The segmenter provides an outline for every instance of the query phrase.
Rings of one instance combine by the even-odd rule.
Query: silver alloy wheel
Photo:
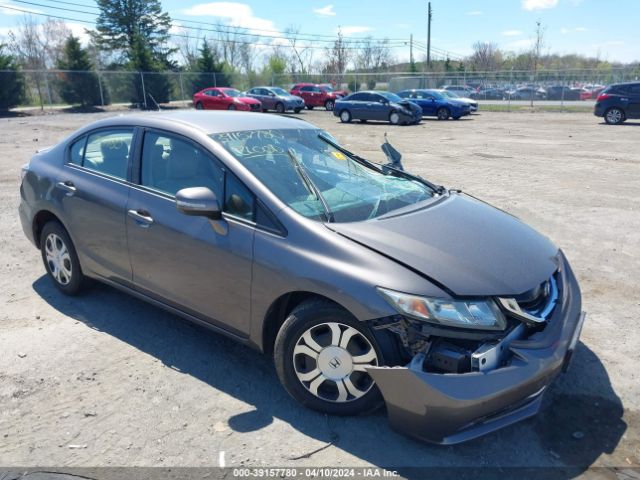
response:
[[[341,121],[345,123],[349,122],[351,118],[350,113],[346,110],[345,110],[340,113],[340,117]]]
[[[334,107],[334,102],[332,101],[327,101],[325,104],[325,109],[328,111],[332,111]]]
[[[616,108],[612,108],[607,112],[606,117],[606,118],[609,123],[616,124],[621,122],[622,118],[622,112],[621,110]]]
[[[68,248],[61,237],[51,232],[45,239],[45,253],[48,266],[51,273],[55,280],[62,285],[67,285],[71,281],[72,275],[72,266],[71,259]]]
[[[394,125],[396,125],[399,123],[400,119],[399,114],[396,112],[392,112],[390,116],[390,123]]]
[[[378,356],[370,341],[355,328],[345,324],[334,322],[328,322],[313,326],[302,334],[293,349],[293,363],[295,372],[302,385],[312,394],[322,400],[341,403],[349,402],[362,397],[371,389],[374,383],[365,368],[378,365]]]

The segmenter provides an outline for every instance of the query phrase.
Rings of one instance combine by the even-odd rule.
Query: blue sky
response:
[[[463,0],[432,0],[433,17],[432,32],[432,45],[440,51],[452,52],[452,56],[469,54],[473,43],[478,40],[494,42],[504,49],[518,51],[526,49],[533,39],[536,21],[540,20],[545,27],[546,50],[561,53],[579,53],[619,61],[640,61],[640,0],[634,0]],[[175,18],[241,26],[250,29],[253,33],[278,37],[287,27],[296,26],[304,34],[333,35],[339,27],[347,36],[358,37],[370,35],[376,38],[394,38],[394,55],[400,59],[407,59],[409,50],[404,44],[412,33],[419,44],[426,44],[426,0],[404,0],[400,2],[385,0],[352,1],[340,0],[283,0],[228,2],[210,2],[194,0],[163,0],[163,7]],[[16,25],[23,14],[5,7],[29,10],[83,20],[93,20],[95,16],[58,10],[54,7],[78,8],[65,4],[56,4],[54,0],[28,0],[41,5],[24,4],[14,0],[0,0],[0,38]],[[70,27],[78,34],[83,31],[83,24],[69,20]],[[67,0],[82,5],[95,6],[94,0]],[[415,53],[416,59],[422,59],[423,51],[417,46]],[[277,38],[263,38],[261,42],[279,42]]]

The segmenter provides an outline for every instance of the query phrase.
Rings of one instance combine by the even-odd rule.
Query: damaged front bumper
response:
[[[559,372],[566,368],[577,343],[585,317],[581,309],[580,291],[576,279],[563,256],[558,278],[561,296],[544,329],[524,339],[511,339],[505,347],[508,358],[493,370],[477,371],[466,373],[432,373],[424,370],[424,353],[417,353],[406,367],[374,367],[367,369],[383,395],[387,408],[390,425],[394,430],[417,439],[440,444],[455,444],[475,438],[535,415],[539,410],[544,391]]]

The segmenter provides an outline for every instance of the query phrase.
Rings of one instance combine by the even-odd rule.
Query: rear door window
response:
[[[133,128],[125,128],[123,129],[114,129],[102,130],[88,135],[85,150],[83,156],[82,166],[88,169],[115,177],[121,179],[127,179],[128,166],[133,137]]]
[[[86,142],[86,136],[83,137],[75,141],[70,148],[69,153],[69,162],[75,165],[81,166],[82,164]]]

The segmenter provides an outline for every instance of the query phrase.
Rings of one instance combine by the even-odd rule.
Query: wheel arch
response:
[[[32,229],[33,237],[34,241],[39,248],[41,244],[41,237],[42,230],[46,224],[50,221],[56,221],[61,224],[70,236],[69,230],[61,219],[56,214],[49,210],[44,209],[39,211],[34,216],[32,223]]]
[[[272,302],[267,311],[262,323],[261,349],[264,353],[272,355],[275,340],[280,328],[293,309],[294,309],[303,302],[316,300],[333,304],[341,308],[350,313],[348,309],[334,300],[318,293],[307,291],[292,291],[282,295]]]

